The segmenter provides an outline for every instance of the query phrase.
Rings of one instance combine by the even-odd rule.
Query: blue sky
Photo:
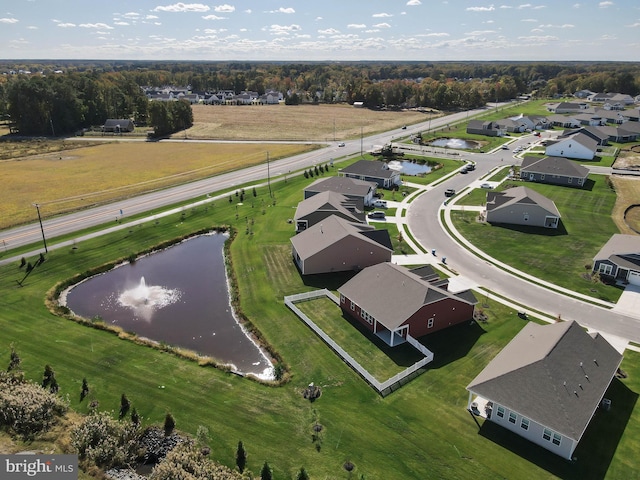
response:
[[[159,0],[16,0],[9,2],[4,0],[0,6],[0,59],[126,59],[149,60],[273,60],[280,61],[311,60],[417,60],[421,61],[466,60],[602,60],[640,61],[640,2],[636,0],[544,0],[540,3],[439,0],[248,0],[212,2]]]

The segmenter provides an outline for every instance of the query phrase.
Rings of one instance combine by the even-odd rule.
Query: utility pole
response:
[[[45,252],[45,253],[49,253],[48,252],[45,235],[42,222],[38,203],[37,203],[32,204],[36,207],[37,211],[38,218],[41,230],[43,241]]]
[[[363,128],[361,125],[361,157],[363,157]]]

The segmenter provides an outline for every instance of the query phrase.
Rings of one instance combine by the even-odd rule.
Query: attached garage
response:
[[[636,271],[630,271],[628,277],[628,281],[630,284],[640,286],[640,272]]]

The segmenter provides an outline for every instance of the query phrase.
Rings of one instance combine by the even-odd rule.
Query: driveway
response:
[[[618,313],[625,314],[631,316],[637,316],[640,311],[640,286],[628,284],[615,306],[612,310]]]

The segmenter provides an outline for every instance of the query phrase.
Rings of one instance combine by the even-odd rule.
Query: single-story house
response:
[[[486,212],[486,221],[490,223],[498,223],[522,225],[549,228],[557,228],[560,220],[560,214],[554,202],[537,192],[522,186],[509,189],[501,192],[493,191],[487,191]]]
[[[495,122],[490,121],[474,120],[470,120],[467,125],[466,133],[471,134],[475,134],[489,136],[504,136],[506,132],[504,129],[499,128]]]
[[[640,123],[634,122],[625,122],[624,124],[616,126],[609,126],[599,127],[603,134],[607,135],[609,141],[623,143],[636,141],[640,136]]]
[[[439,283],[439,278],[433,278],[433,272],[415,271],[388,262],[374,265],[364,269],[338,289],[340,296],[340,306],[344,313],[352,317],[391,346],[401,343],[409,336],[416,338],[473,319],[476,299],[470,290],[456,293],[449,292],[444,284]]]
[[[342,194],[355,202],[355,207],[359,210],[364,210],[364,207],[372,204],[377,187],[377,183],[340,176],[333,176],[331,177],[318,179],[310,185],[304,190],[304,199],[309,198],[319,193],[327,191],[331,191]]]
[[[583,126],[577,130],[567,132],[562,136],[570,136],[576,133],[582,133],[590,137],[596,141],[598,146],[603,146],[608,144],[609,140],[609,135],[604,132],[602,127],[587,126]]]
[[[582,102],[578,103],[574,102],[562,102],[558,103],[554,103],[546,105],[548,111],[557,114],[564,114],[568,113],[570,114],[581,113],[588,109],[588,104]]]
[[[590,101],[595,102],[612,103],[619,102],[626,105],[632,105],[634,102],[634,98],[627,94],[615,93],[597,93],[590,97],[589,98]]]
[[[107,119],[104,124],[102,128],[103,132],[115,133],[132,132],[135,130],[135,125],[132,119]]]
[[[622,361],[622,355],[598,333],[590,334],[574,321],[544,325],[529,322],[511,341],[471,382],[466,388],[469,392],[469,409],[493,422],[566,459],[572,459],[575,450],[599,406],[606,402],[604,396]],[[478,406],[481,402],[485,406],[483,415]],[[474,394],[478,397],[474,404]]]
[[[614,234],[593,258],[593,272],[621,281],[636,285],[640,285],[640,235]]]
[[[372,226],[360,223],[353,223],[335,215],[331,215],[321,222],[314,225],[301,232],[290,239],[292,246],[292,256],[302,275],[329,273],[345,271],[359,271],[371,265],[391,260],[393,250],[388,230],[379,230]]]
[[[551,125],[566,128],[577,128],[582,125],[580,121],[576,118],[572,116],[568,116],[555,114],[549,116],[548,119]]]
[[[523,158],[520,173],[520,178],[526,181],[568,186],[581,187],[585,184],[589,173],[589,169],[563,157],[545,157],[541,159],[537,157],[528,156]]]
[[[309,198],[298,203],[294,217],[294,222],[298,233],[322,221],[331,215],[335,215],[353,223],[366,223],[365,213],[356,208],[354,201],[343,195],[332,191],[325,191],[317,194]]]
[[[556,141],[550,141],[546,147],[545,151],[545,155],[588,160],[592,160],[596,154],[597,148],[597,142],[592,138],[582,133],[578,133],[569,137],[563,138]]]
[[[389,168],[388,163],[375,160],[366,160],[362,159],[346,167],[339,170],[338,174],[342,176],[376,183],[379,188],[391,189],[402,184],[400,172]]]

